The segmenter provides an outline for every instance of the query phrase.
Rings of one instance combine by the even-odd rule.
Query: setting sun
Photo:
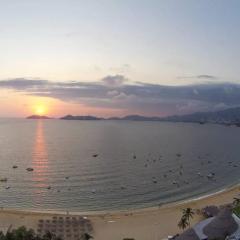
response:
[[[47,107],[43,105],[37,105],[35,108],[35,113],[38,115],[43,115],[47,113]]]

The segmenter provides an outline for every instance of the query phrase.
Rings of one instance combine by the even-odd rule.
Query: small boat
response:
[[[96,158],[97,156],[98,158],[98,154],[93,154],[92,156]]]
[[[172,184],[176,185],[178,183],[175,181],[173,181]]]
[[[212,179],[214,176],[214,174],[212,173],[208,174],[207,177],[208,179]]]
[[[136,159],[136,155],[134,153],[133,158],[134,159]]]
[[[181,157],[182,155],[179,153],[176,154],[177,157]]]
[[[26,170],[30,172],[33,171],[34,171],[34,169],[30,167],[26,169]]]
[[[10,186],[8,186],[5,188],[6,190],[10,189]]]
[[[12,165],[14,166],[11,168],[15,169],[19,167],[17,165]]]
[[[48,186],[47,189],[50,190],[51,188],[51,186]]]

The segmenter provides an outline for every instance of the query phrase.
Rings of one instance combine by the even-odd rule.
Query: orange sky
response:
[[[69,102],[65,102],[55,99],[46,97],[28,96],[21,93],[17,93],[12,91],[6,90],[0,90],[0,99],[1,103],[0,108],[0,117],[24,117],[35,114],[40,115],[45,115],[53,117],[61,117],[67,114],[78,115],[91,115],[102,116],[102,117],[106,116],[110,116],[121,115],[122,111],[121,109],[112,109],[86,106],[82,104],[78,103]]]

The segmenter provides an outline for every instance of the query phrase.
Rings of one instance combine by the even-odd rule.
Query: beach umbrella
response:
[[[209,217],[213,217],[218,215],[219,211],[219,208],[217,206],[211,205],[212,206],[208,206],[206,207],[202,210],[204,215],[209,218]]]

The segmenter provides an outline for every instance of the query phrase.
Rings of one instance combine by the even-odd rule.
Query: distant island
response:
[[[207,123],[235,124],[239,126],[240,120],[240,107],[235,107],[237,108],[230,108],[225,110],[208,112],[197,112],[192,114],[180,115],[176,115],[165,117],[152,116],[132,115],[128,115],[123,117],[119,117],[101,118],[94,116],[76,116],[68,115],[64,117],[60,118],[66,120],[115,120],[122,121],[120,120],[137,121],[157,121],[178,122],[189,122],[202,124]]]
[[[171,116],[163,118],[161,120],[173,122],[188,122],[207,123],[213,123],[230,124],[234,124],[238,125],[240,122],[240,107],[234,107],[236,108],[231,108],[224,110],[219,111],[203,112],[197,112],[192,114]]]
[[[28,115],[27,119],[53,119],[47,116],[33,115],[29,116]]]
[[[160,121],[163,119],[159,117],[150,117],[138,115],[129,115],[122,117],[118,117],[102,118],[94,116],[77,116],[67,115],[65,116],[60,118],[60,119],[65,120],[121,120],[138,121]]]
[[[102,120],[105,118],[100,118],[93,116],[78,116],[66,115],[66,116],[59,118],[62,120]]]
[[[215,123],[229,125],[235,125],[240,127],[240,107],[235,107],[237,108],[232,108],[224,110],[212,112],[197,112],[192,114],[182,115],[177,115],[165,117],[151,116],[132,115],[128,115],[123,117],[115,117],[103,118],[89,115],[85,116],[79,116],[67,115],[63,117],[62,117],[58,119],[65,120],[95,120],[93,121],[102,120],[116,120],[120,121],[124,120],[131,121],[154,121],[177,122],[187,122],[203,124],[208,123]],[[27,119],[50,119],[52,118],[45,116],[34,115],[27,117]]]

